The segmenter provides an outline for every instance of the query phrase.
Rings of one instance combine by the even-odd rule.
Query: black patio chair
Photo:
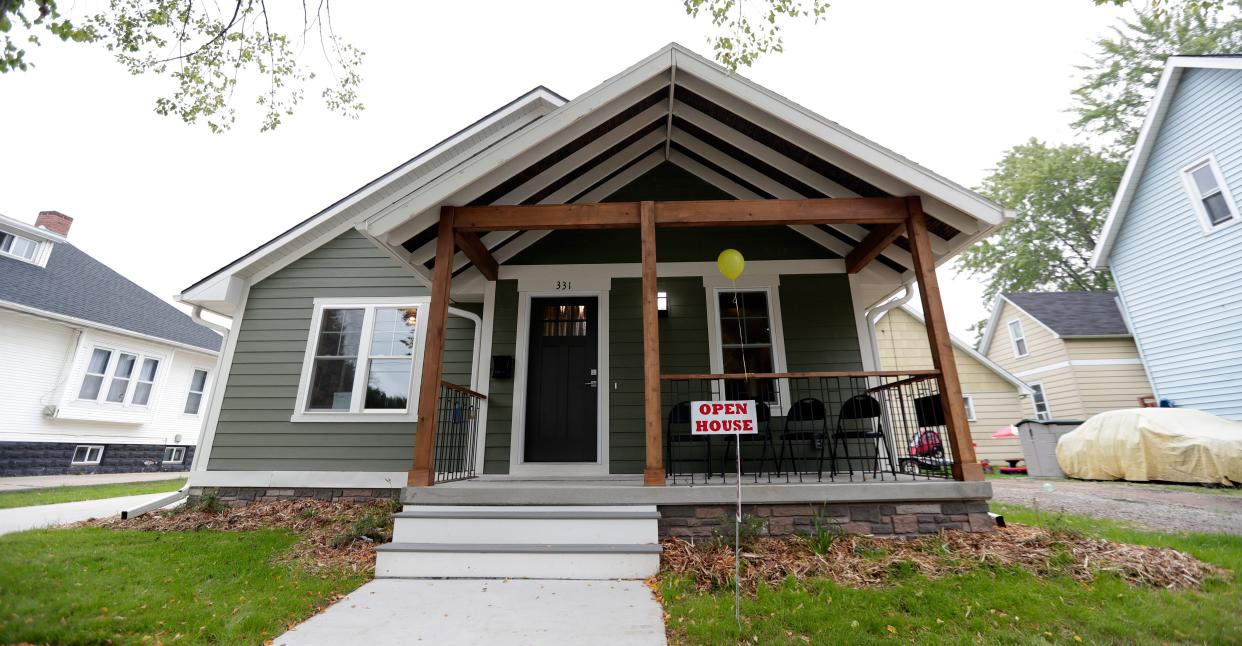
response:
[[[705,448],[705,481],[709,480],[712,474],[711,445],[711,437],[707,435],[693,435],[691,427],[691,401],[681,401],[671,408],[667,417],[665,433],[666,469],[666,476],[671,476],[675,485],[678,472],[675,459],[676,453],[673,449],[675,444],[686,445],[703,444]],[[692,485],[694,482],[694,473],[690,471]],[[673,432],[676,424],[678,432]]]
[[[873,441],[875,451],[873,457],[873,476],[879,474],[881,444],[885,445],[885,455],[890,463],[890,468],[895,473],[896,471],[888,445],[881,418],[883,412],[879,401],[870,395],[860,394],[852,397],[843,404],[838,417],[832,440],[833,472],[836,473],[836,448],[838,443],[842,446],[847,467],[852,472],[850,449],[850,440],[868,439]],[[873,425],[869,428],[846,428],[846,422],[868,422],[873,420]]]
[[[738,441],[727,437],[727,447],[725,455],[725,460],[722,470],[727,469],[736,443],[742,447],[741,462],[744,474],[746,458],[745,449],[746,444],[762,443],[762,447],[759,468],[753,475],[756,484],[765,464],[770,450],[772,458],[776,460],[776,449],[772,440],[771,414],[769,405],[763,401],[756,401],[756,419],[758,426],[758,433],[739,435]],[[768,471],[767,476],[770,484],[772,474]]]
[[[802,471],[799,467],[798,457],[794,450],[794,442],[805,442],[810,446],[819,445],[818,464],[818,480],[822,480],[824,449],[829,440],[826,407],[820,399],[807,397],[799,400],[792,405],[786,414],[781,437],[781,446],[776,465],[777,473],[784,473],[783,465],[787,446],[794,471],[798,474],[799,482],[803,482]]]

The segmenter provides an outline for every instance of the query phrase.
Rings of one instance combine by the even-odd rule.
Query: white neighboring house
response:
[[[41,212],[34,226],[0,215],[0,476],[189,470],[223,337],[109,268],[66,241],[73,219],[54,211]]]

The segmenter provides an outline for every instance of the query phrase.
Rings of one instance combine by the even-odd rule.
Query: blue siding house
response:
[[[1093,268],[1112,270],[1124,309],[1157,397],[1180,407],[1195,408],[1235,420],[1242,420],[1242,225],[1238,204],[1242,196],[1242,56],[1170,57],[1092,260]]]

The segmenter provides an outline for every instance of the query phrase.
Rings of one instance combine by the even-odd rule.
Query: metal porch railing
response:
[[[479,413],[486,400],[486,396],[464,387],[442,380],[439,398],[434,460],[435,482],[439,483],[470,479],[477,476],[476,467]]]

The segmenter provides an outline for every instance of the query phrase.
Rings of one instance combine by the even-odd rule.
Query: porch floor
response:
[[[735,475],[728,475],[724,481],[715,476],[709,484],[688,484],[679,476],[676,486],[669,478],[667,487],[644,487],[642,475],[616,475],[596,477],[518,477],[491,475],[428,487],[404,488],[401,503],[423,505],[700,505],[731,504],[736,501],[737,483]],[[800,484],[795,478],[786,483],[783,475],[769,484],[765,475],[760,475],[757,485],[749,473],[742,477],[742,499],[744,504],[917,502],[968,501],[988,500],[992,497],[991,483],[984,481],[931,480],[914,476],[888,473],[886,479],[848,482],[816,482],[813,473]]]

